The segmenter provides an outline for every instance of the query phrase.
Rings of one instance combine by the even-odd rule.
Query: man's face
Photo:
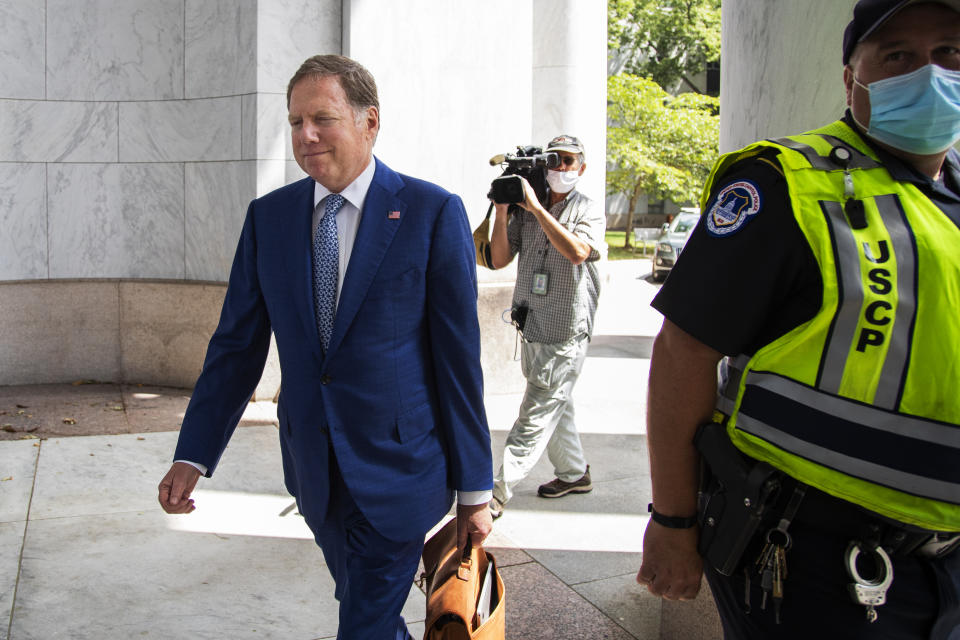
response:
[[[294,155],[299,166],[310,176],[332,192],[338,193],[347,187],[365,169],[371,158],[373,146],[379,126],[379,115],[376,107],[369,107],[362,113],[358,122],[356,113],[349,103],[338,78],[333,76],[303,78],[293,88],[288,109]]]
[[[870,118],[870,102],[868,92],[854,82],[854,77],[861,84],[867,86],[872,82],[909,73],[929,64],[935,64],[949,70],[960,70],[960,14],[939,3],[923,3],[907,7],[899,12],[866,40],[858,44],[849,64],[844,70],[847,103],[857,121],[868,127]]]
[[[560,161],[560,165],[558,167],[549,169],[553,171],[578,171],[578,175],[582,175],[586,165],[580,161],[580,155],[578,154],[565,151],[556,151]]]

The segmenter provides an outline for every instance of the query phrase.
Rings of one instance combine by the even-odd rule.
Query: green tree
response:
[[[691,90],[700,92],[689,77],[703,71],[708,63],[718,60],[720,56],[720,0],[608,0],[608,28],[609,74],[624,72],[650,78],[669,91],[677,92],[681,80],[685,82]]]
[[[718,154],[719,122],[719,101],[713,97],[692,93],[672,96],[653,80],[630,74],[620,74],[608,78],[608,114],[607,145],[607,192],[628,194],[629,206],[625,247],[630,247],[634,212],[639,197],[645,193],[654,198],[671,200],[676,202],[695,201]]]

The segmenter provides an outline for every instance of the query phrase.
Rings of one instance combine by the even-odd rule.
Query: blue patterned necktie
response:
[[[336,221],[336,214],[344,204],[344,198],[338,194],[330,194],[326,199],[325,212],[317,226],[313,244],[313,261],[314,299],[318,331],[324,351],[328,348],[332,333],[335,313],[339,271],[339,251]]]

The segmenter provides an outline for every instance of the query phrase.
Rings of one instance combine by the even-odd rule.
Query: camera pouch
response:
[[[732,444],[723,424],[712,422],[701,426],[695,435],[694,443],[702,457],[701,487],[698,496],[698,521],[700,528],[698,550],[705,561],[722,574],[729,576],[736,571],[747,548],[761,523],[775,504],[781,484],[782,474],[770,465],[747,457]]]
[[[473,232],[473,237],[476,253],[476,264],[490,269],[494,269],[491,256],[490,237],[490,218],[493,207],[492,203],[488,208],[485,218]]]
[[[522,334],[529,310],[529,308],[525,303],[512,307],[510,312],[511,322]]]

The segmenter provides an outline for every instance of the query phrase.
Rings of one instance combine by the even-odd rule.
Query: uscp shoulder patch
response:
[[[742,228],[761,208],[761,195],[756,185],[752,182],[745,180],[740,180],[728,184],[717,193],[707,211],[706,220],[708,232],[713,236],[720,237],[732,234]]]

